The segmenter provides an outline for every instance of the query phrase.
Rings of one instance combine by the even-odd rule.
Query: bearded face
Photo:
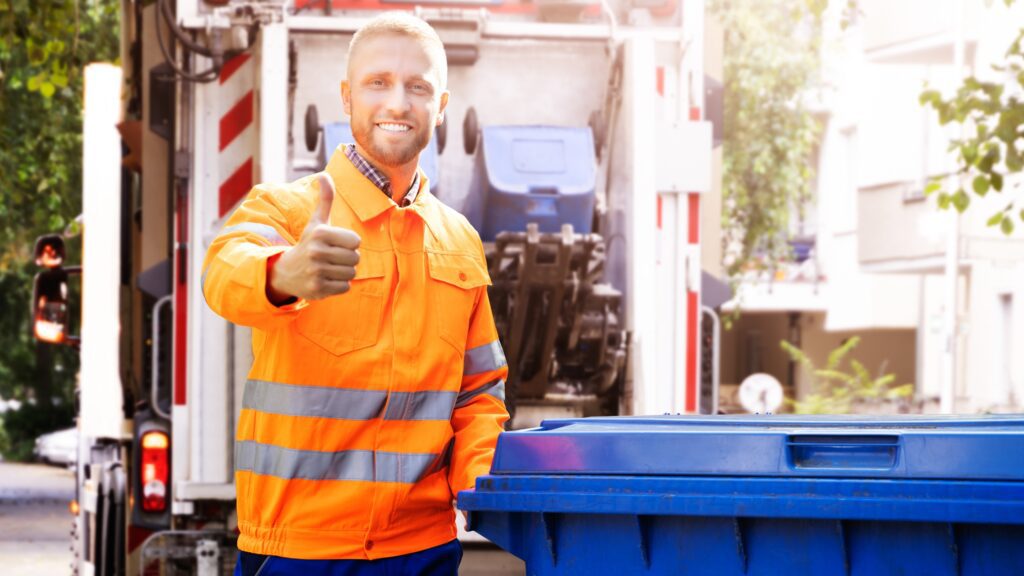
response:
[[[353,135],[361,153],[372,163],[382,168],[415,167],[420,152],[428,146],[432,133],[447,102],[447,93],[441,92],[437,67],[420,41],[412,37],[396,34],[384,34],[363,40],[356,53],[350,55],[349,78],[341,87],[346,112],[350,115]]]

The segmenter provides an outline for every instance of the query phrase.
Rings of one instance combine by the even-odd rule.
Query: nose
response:
[[[390,113],[400,115],[405,113],[409,107],[409,102],[405,88],[400,83],[396,83],[388,92],[385,102],[386,110]]]

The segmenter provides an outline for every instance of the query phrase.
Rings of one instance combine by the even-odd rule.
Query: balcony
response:
[[[962,18],[965,34],[965,58],[969,61],[973,60],[973,52],[978,29],[979,11],[985,8],[983,2],[970,0],[860,0],[861,21],[863,32],[864,47],[868,60],[877,63],[906,64],[947,64],[953,62],[953,53],[957,26]],[[957,5],[963,6],[963,14],[958,18]]]
[[[923,196],[921,184],[912,182],[900,182],[863,188],[858,192],[857,205],[861,231],[857,235],[857,254],[863,270],[867,272],[938,272],[942,270],[946,230],[948,226],[948,214],[937,210],[932,203],[926,202]]]

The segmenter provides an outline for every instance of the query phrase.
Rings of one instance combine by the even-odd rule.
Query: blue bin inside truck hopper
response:
[[[474,490],[460,492],[457,505],[468,513],[471,528],[525,561],[528,575],[622,574],[793,576],[1024,575],[1024,417],[809,417],[805,416],[713,417],[664,416],[548,420],[538,428],[501,434],[491,473],[478,479]]]
[[[341,144],[353,144],[354,140],[349,123],[328,123],[323,126],[324,138],[324,152],[328,157],[321,159],[324,166],[329,156]],[[439,176],[438,169],[439,163],[436,137],[432,136],[427,148],[420,156],[419,163],[430,184],[430,192],[436,195],[439,187]]]
[[[525,231],[528,223],[537,223],[540,232],[559,232],[563,224],[572,224],[575,233],[591,233],[595,201],[596,165],[593,136],[590,127],[530,126],[488,126],[482,128],[480,144],[476,152],[472,184],[463,212],[478,231],[484,241],[493,241],[500,231]]]

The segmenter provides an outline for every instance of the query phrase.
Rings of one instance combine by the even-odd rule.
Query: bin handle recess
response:
[[[900,444],[898,436],[888,435],[791,435],[787,438],[788,462],[793,469],[818,469],[851,470],[863,469],[882,470],[891,469],[896,466]]]

